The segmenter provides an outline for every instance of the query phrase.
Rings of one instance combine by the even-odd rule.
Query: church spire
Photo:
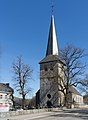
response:
[[[58,51],[59,53],[58,49],[58,45],[56,32],[54,20],[54,16],[52,14],[51,20],[50,29],[49,33],[48,42],[46,54],[46,56],[51,55],[59,55]]]

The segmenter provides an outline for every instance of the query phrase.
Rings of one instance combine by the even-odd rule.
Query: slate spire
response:
[[[46,54],[46,56],[51,55],[59,55],[59,50],[58,52],[59,48],[58,50],[58,44],[56,32],[54,20],[54,16],[52,14],[51,20],[50,29],[49,33],[48,42]]]

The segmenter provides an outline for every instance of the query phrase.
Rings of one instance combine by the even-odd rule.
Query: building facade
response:
[[[74,87],[70,87],[69,90],[68,98],[68,102],[70,106],[68,107],[80,107],[78,106],[83,105],[83,97]]]
[[[10,110],[13,106],[13,95],[14,91],[13,90],[9,85],[9,84],[0,83],[0,111],[2,112],[6,112]]]
[[[83,99],[84,103],[88,105],[88,94],[87,94],[83,96]]]

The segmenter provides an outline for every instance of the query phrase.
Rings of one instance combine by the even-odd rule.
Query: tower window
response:
[[[45,69],[46,72],[48,70],[46,66]]]
[[[53,67],[51,67],[50,70],[53,71]]]
[[[53,70],[53,66],[54,65],[50,64],[50,70],[54,71]]]

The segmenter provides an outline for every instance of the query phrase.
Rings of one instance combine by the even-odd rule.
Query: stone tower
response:
[[[60,80],[60,76],[64,75],[63,74],[60,68],[63,64],[64,63],[60,60],[59,55],[58,42],[56,32],[54,20],[54,16],[52,14],[51,21],[49,35],[48,39],[48,43],[46,53],[45,59],[44,57],[43,61],[42,59],[39,64],[40,64],[40,106],[47,106],[47,102],[50,101],[53,106],[58,106],[63,102],[62,98],[63,100],[63,96],[59,90],[58,92],[58,88],[61,87],[57,84],[61,82]]]

